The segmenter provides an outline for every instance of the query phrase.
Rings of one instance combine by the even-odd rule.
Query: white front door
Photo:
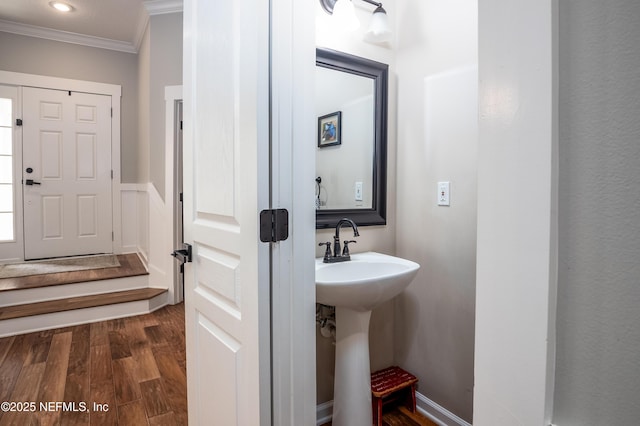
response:
[[[111,137],[111,96],[57,90],[23,87],[23,182],[25,259],[31,259],[112,252]]]
[[[269,246],[259,242],[259,212],[268,205],[269,185],[269,2],[254,0],[215,2],[208,0],[185,0],[184,5],[184,219],[185,242],[193,245],[193,262],[185,265],[185,300],[189,425],[252,425],[270,424]]]

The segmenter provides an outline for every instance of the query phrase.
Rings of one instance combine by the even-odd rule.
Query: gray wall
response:
[[[396,61],[398,80],[397,231],[397,255],[419,262],[421,268],[415,280],[395,301],[395,362],[418,377],[420,393],[470,423],[473,411],[476,241],[477,183],[477,63],[478,27],[477,0],[456,0],[444,2],[429,0],[402,0],[397,3],[398,40],[396,48]],[[450,207],[437,207],[437,185],[438,181],[451,181]]]
[[[638,424],[640,416],[640,3],[636,0],[617,0],[612,2],[573,0],[560,0],[560,44],[559,125],[560,172],[559,193],[559,260],[556,379],[553,422],[559,426],[620,425]]]
[[[150,125],[149,134],[149,178],[164,199],[165,182],[165,86],[182,85],[182,13],[174,13],[151,16],[149,28],[150,33],[149,92],[149,120]]]
[[[150,178],[150,130],[151,126],[150,115],[150,73],[151,52],[150,49],[150,26],[147,25],[139,47],[138,58],[138,66],[137,70],[138,76],[138,114],[139,118],[138,131],[138,147],[139,155],[137,161],[137,166],[139,182],[149,182]]]
[[[0,69],[9,71],[114,84],[122,85],[121,112],[121,163],[122,181],[128,183],[141,182],[137,169],[139,153],[137,140],[138,136],[138,100],[137,77],[137,55],[71,44],[0,32]]]

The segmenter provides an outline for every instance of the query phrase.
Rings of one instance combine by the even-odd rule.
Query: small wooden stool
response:
[[[395,399],[404,398],[404,404],[413,412],[416,412],[416,406],[415,387],[418,380],[415,376],[396,366],[392,366],[375,372],[371,374],[372,405],[374,425],[382,426],[382,412],[383,402],[388,402]]]

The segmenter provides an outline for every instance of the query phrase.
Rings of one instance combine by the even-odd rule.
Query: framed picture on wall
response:
[[[318,147],[322,148],[330,146],[341,145],[341,111],[337,111],[320,117],[318,119]]]

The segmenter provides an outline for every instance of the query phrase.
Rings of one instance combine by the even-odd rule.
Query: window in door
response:
[[[0,97],[0,242],[15,241],[15,216],[13,166],[13,115],[14,103],[12,98]]]

